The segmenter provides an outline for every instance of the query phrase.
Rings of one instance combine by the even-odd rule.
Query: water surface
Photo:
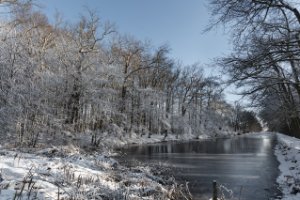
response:
[[[277,188],[276,179],[279,173],[278,168],[278,163],[273,153],[273,149],[276,143],[275,135],[265,133],[265,134],[248,135],[231,138],[200,141],[182,142],[171,142],[147,145],[145,146],[132,146],[126,149],[126,160],[138,160],[147,163],[162,164],[172,168],[173,175],[178,181],[183,182],[188,181],[191,193],[195,199],[210,199],[212,191],[212,181],[215,180],[229,189],[233,190],[234,199],[247,200],[262,200],[273,199],[280,194]]]

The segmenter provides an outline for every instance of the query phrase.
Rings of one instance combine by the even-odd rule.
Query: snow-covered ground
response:
[[[300,200],[300,139],[299,139],[278,133],[277,132],[278,144],[275,149],[275,154],[277,158],[280,163],[279,168],[281,172],[280,176],[277,179],[283,193],[283,199],[288,200]]]

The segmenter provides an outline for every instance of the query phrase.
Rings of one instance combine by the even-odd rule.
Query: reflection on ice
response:
[[[144,155],[148,155],[151,157],[152,154],[163,154],[186,153],[196,153],[196,154],[200,153],[215,154],[221,154],[244,153],[242,154],[250,153],[254,153],[258,155],[258,153],[264,153],[268,151],[272,142],[271,139],[264,136],[264,138],[250,137],[244,137],[229,139],[220,139],[203,141],[199,142],[200,141],[182,142],[183,143],[174,142],[154,144],[146,146],[134,146],[128,149],[128,153]]]
[[[217,174],[213,173],[211,174],[195,173],[188,173],[183,175],[185,175],[185,176],[202,177],[212,177],[217,178],[221,177],[232,178],[237,179],[235,178],[242,179],[258,179],[261,177],[257,175],[251,175],[235,174]]]
[[[212,180],[216,180],[231,189],[238,194],[243,186],[243,192],[241,200],[248,199],[264,200],[277,192],[276,180],[278,173],[277,167],[278,163],[272,151],[274,144],[274,140],[271,134],[258,135],[254,134],[234,138],[220,139],[201,141],[180,142],[154,144],[146,146],[134,146],[126,150],[128,154],[126,159],[136,159],[154,164],[161,162],[173,169],[175,178],[177,180],[188,181],[192,193],[196,199],[202,199],[203,195],[208,197],[211,193],[211,186]]]

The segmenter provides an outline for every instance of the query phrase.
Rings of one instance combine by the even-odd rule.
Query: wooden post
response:
[[[217,195],[218,197],[217,192],[217,183],[215,179],[213,182],[213,193],[212,200],[217,200],[218,199]]]
[[[60,189],[58,185],[58,193],[57,200],[60,200]]]

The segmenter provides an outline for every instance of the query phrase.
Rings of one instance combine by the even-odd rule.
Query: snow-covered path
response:
[[[278,182],[283,192],[283,199],[288,200],[300,200],[300,139],[299,139],[278,133],[277,132],[278,144],[275,149],[275,154],[277,158],[280,163],[279,168],[281,172],[280,176],[277,178],[277,182]]]

